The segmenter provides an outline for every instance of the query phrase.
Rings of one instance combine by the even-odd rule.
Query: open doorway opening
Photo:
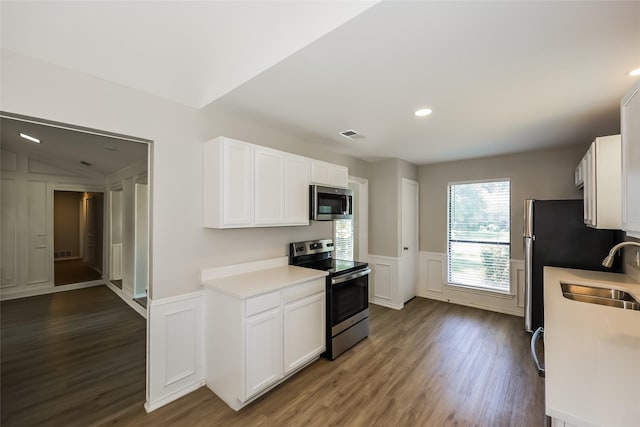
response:
[[[103,271],[103,193],[55,190],[54,195],[54,282],[55,286],[94,281],[102,279]]]

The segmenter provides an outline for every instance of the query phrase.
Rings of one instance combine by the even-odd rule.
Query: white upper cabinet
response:
[[[311,183],[328,186],[346,188],[348,187],[348,168],[343,166],[333,164],[316,160],[311,160]]]
[[[253,225],[253,146],[239,141],[224,137],[219,137],[204,144],[203,149],[204,204],[203,221],[205,227],[218,228],[232,228],[249,227]]]
[[[629,236],[640,238],[640,80],[638,80],[629,92],[623,99],[621,103],[622,161],[622,188],[623,192],[622,203],[622,214],[623,228]]]
[[[309,189],[310,159],[285,153],[284,160],[284,192],[285,196],[284,203],[284,222],[291,225],[309,225]]]
[[[581,171],[584,183],[584,221],[586,225],[599,229],[622,229],[621,153],[621,143],[620,134],[598,138],[593,142],[578,167]]]
[[[255,158],[255,225],[276,225],[284,222],[285,185],[284,154],[282,152],[261,147],[255,147]]]
[[[254,151],[255,155],[255,226],[282,225],[307,225],[309,221],[309,205],[308,201],[309,185],[309,159],[280,151],[257,146]]]
[[[204,226],[211,228],[230,228],[309,225],[309,192],[311,159],[225,137],[218,137],[203,144],[204,163],[203,167],[204,179]]]

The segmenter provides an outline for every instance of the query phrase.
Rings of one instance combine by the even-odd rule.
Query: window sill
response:
[[[503,291],[477,287],[470,286],[450,283],[446,283],[445,285],[452,290],[462,291],[470,293],[488,296],[506,299],[511,299],[515,298],[515,294],[514,294],[509,291]]]

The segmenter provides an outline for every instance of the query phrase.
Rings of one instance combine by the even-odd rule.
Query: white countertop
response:
[[[606,286],[626,291],[630,293],[640,300],[640,284],[631,277],[625,274],[597,271],[592,271],[552,267],[545,267],[545,269],[561,272],[563,276],[563,281],[578,284],[582,284],[590,286],[601,287]]]
[[[240,299],[244,299],[256,296],[320,278],[324,278],[329,274],[325,271],[311,269],[288,265],[226,276],[202,281],[202,285],[206,287],[210,287],[222,292]]]
[[[545,364],[546,414],[578,426],[637,426],[640,419],[640,368],[640,311],[629,310],[571,300],[563,297],[560,283],[570,283],[624,290],[640,300],[640,284],[626,275],[621,274],[548,267],[544,268],[545,335]]]

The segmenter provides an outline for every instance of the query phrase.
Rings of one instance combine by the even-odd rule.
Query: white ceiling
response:
[[[104,178],[129,166],[147,159],[148,146],[144,143],[123,140],[84,132],[72,131],[62,128],[3,117],[0,121],[0,144],[3,150],[18,153],[26,153],[30,158],[56,167],[76,175]],[[39,144],[31,142],[22,138],[19,133],[23,133],[41,140]],[[83,161],[90,164],[85,165]]]
[[[373,2],[116,2],[39,3],[2,1],[2,47],[197,107],[214,102],[303,131],[326,148],[366,159],[397,157],[419,164],[514,152],[589,141],[595,137],[619,131],[619,100],[635,79],[624,74],[640,65],[640,2],[483,2],[384,1],[371,7]],[[367,137],[351,142],[337,133],[352,128]],[[434,109],[433,116],[417,119],[411,113],[422,105]]]
[[[373,5],[376,1],[119,1],[86,2],[77,1],[1,1],[1,39],[3,48],[138,89],[197,108],[202,107]]]

